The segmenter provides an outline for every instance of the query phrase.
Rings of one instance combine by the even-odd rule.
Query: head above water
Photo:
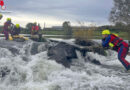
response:
[[[107,36],[111,34],[110,31],[111,30],[106,29],[102,31],[102,37],[104,38],[109,37]]]

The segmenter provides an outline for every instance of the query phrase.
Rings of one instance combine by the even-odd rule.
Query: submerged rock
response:
[[[5,48],[9,50],[13,55],[18,55],[19,53],[19,49],[23,47],[23,42],[19,42],[11,41],[4,40],[0,40],[0,46],[1,48]]]
[[[7,49],[10,50],[12,54],[17,55],[19,54],[19,50],[15,48],[11,47]]]
[[[9,75],[10,71],[11,70],[7,68],[9,67],[3,66],[5,67],[0,67],[0,78],[2,78],[6,76],[7,75]]]
[[[31,52],[30,50],[31,55],[34,55],[39,53],[43,51],[47,51],[48,45],[48,43],[43,42],[45,43],[35,42],[34,42],[31,47]]]
[[[31,47],[31,52],[30,50],[31,55],[34,55],[38,53],[38,45],[39,47],[40,43],[33,43]]]
[[[97,60],[92,57],[90,57],[89,55],[85,57],[85,61],[87,62],[88,61],[96,65],[101,65],[100,61]]]
[[[91,62],[97,65],[101,65],[100,61],[99,61],[95,59],[94,58]]]

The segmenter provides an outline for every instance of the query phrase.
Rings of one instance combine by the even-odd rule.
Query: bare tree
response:
[[[113,6],[112,10],[110,14],[110,19],[109,17],[110,22],[113,22],[114,24],[118,23],[122,23],[126,25],[130,25],[130,0],[114,0],[114,8]]]

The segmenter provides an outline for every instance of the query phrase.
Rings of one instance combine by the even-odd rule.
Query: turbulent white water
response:
[[[106,57],[97,54],[92,52],[88,53],[86,57],[89,56],[92,58],[95,58],[100,61],[103,65],[101,66],[95,65],[89,62],[85,62],[83,57],[82,57],[78,51],[77,50],[78,58],[79,59],[73,59],[73,64],[70,69],[65,67],[60,64],[56,63],[55,61],[49,60],[49,58],[47,55],[47,51],[44,51],[39,53],[35,55],[30,55],[29,50],[32,43],[33,42],[26,42],[28,43],[24,44],[22,48],[20,47],[15,47],[20,49],[20,54],[16,55],[13,55],[8,49],[4,48],[0,48],[0,67],[1,69],[6,68],[10,69],[10,72],[6,73],[7,75],[3,77],[1,76],[0,77],[0,90],[130,90],[130,73],[125,71],[120,62],[118,61],[116,52],[108,51],[108,56]],[[130,56],[127,56],[126,60],[130,60]],[[28,52],[27,54],[25,51],[26,49]],[[1,75],[1,71],[0,74]]]

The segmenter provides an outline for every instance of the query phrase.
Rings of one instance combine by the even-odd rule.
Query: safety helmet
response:
[[[21,26],[18,24],[16,24],[16,28],[19,28]]]
[[[7,18],[7,21],[11,21],[11,18]]]
[[[110,33],[110,31],[107,29],[102,31],[102,35],[106,35],[104,34],[109,35]]]

